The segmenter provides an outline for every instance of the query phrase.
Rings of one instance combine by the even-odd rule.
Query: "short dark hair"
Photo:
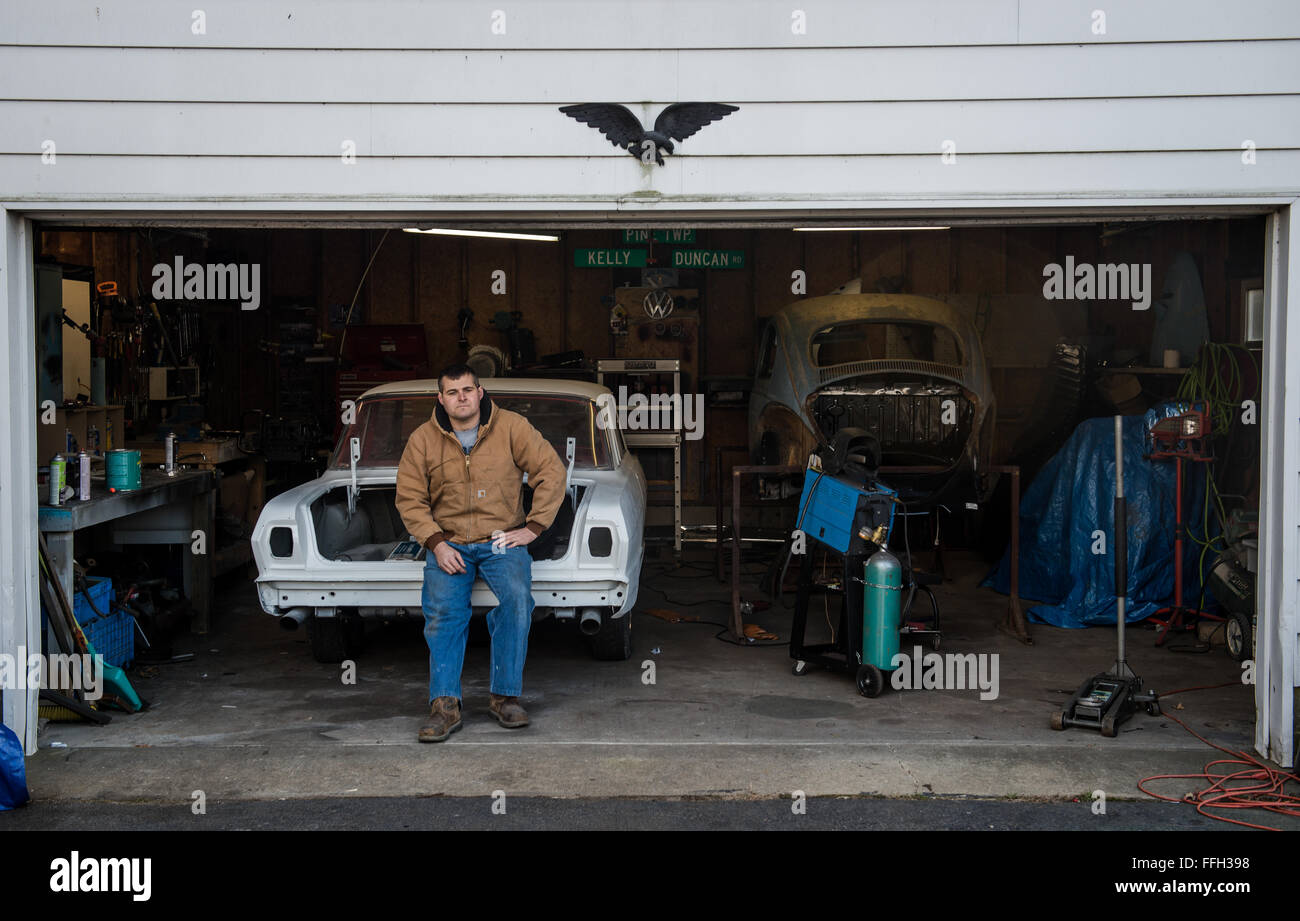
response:
[[[449,379],[454,380],[468,375],[472,377],[476,387],[481,386],[479,380],[477,373],[469,365],[462,363],[455,363],[444,368],[438,376],[438,387],[441,392],[443,379]]]

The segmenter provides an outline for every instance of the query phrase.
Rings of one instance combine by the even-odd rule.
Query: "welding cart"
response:
[[[900,558],[890,548],[899,500],[896,492],[878,480],[880,451],[877,440],[864,430],[847,428],[838,433],[833,443],[810,456],[799,506],[798,530],[805,538],[792,626],[790,648],[793,675],[804,676],[812,665],[853,672],[859,693],[871,698],[881,694],[904,635],[924,639],[937,650],[940,640],[940,616],[937,601],[929,585],[938,580],[914,571],[906,545]],[[831,643],[806,644],[805,639],[810,603],[815,589],[826,595],[839,595],[838,629],[833,629]],[[833,577],[818,583],[810,539],[823,547],[823,557],[839,557]],[[912,619],[912,607],[918,593],[927,596],[931,610],[925,620]]]

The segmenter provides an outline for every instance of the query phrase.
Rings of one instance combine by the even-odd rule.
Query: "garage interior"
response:
[[[1165,708],[1228,749],[1252,748],[1255,690],[1241,680],[1251,649],[1259,499],[1259,427],[1242,407],[1260,398],[1264,216],[1086,222],[944,223],[931,229],[809,229],[786,227],[566,228],[552,242],[401,232],[401,228],[40,227],[37,261],[37,393],[57,403],[56,424],[37,428],[44,531],[51,455],[67,454],[69,487],[81,449],[91,453],[91,496],[106,488],[108,450],[138,450],[145,470],[164,464],[166,432],[175,432],[179,473],[208,472],[209,490],[169,500],[180,512],[133,527],[101,520],[67,533],[50,553],[75,557],[78,613],[98,622],[146,709],[98,708],[105,725],[46,706],[30,786],[68,798],[125,796],[125,780],[104,769],[129,748],[133,785],[189,796],[187,772],[216,756],[231,761],[220,795],[266,797],[417,792],[477,795],[485,783],[546,795],[770,792],[795,767],[809,790],[890,795],[1081,796],[1094,789],[1132,790],[1140,776],[1200,769],[1213,753],[1164,715],[1134,714],[1111,740],[1079,728],[1054,733],[1049,723],[1082,682],[1114,659],[1114,590],[1108,587],[1110,620],[1077,630],[1034,620],[1035,606],[1069,607],[1066,597],[1038,597],[1048,507],[1032,505],[1039,476],[1070,477],[1065,461],[1098,444],[1073,438],[1087,423],[1141,415],[1176,398],[1206,400],[1212,435],[1186,464],[1186,606],[1207,613],[1164,635],[1147,619],[1125,629],[1129,663],[1162,696]],[[356,651],[356,682],[340,684],[338,663],[317,662],[304,631],[285,632],[259,607],[250,537],[265,501],[322,473],[342,428],[340,406],[378,383],[425,378],[466,357],[499,375],[616,382],[597,362],[677,362],[681,393],[703,397],[702,438],[681,441],[677,476],[672,448],[633,446],[649,480],[645,559],[628,660],[593,661],[573,624],[546,620],[534,624],[523,693],[536,722],[523,736],[502,733],[486,719],[487,637],[472,635],[464,676],[467,727],[429,766],[402,760],[426,705],[427,653],[416,617],[372,623]],[[814,586],[802,643],[842,642],[840,555],[815,539],[801,561],[788,552],[801,517],[799,477],[736,469],[783,464],[752,428],[751,399],[767,322],[793,303],[829,295],[848,282],[865,294],[922,296],[946,304],[978,332],[993,399],[985,462],[997,469],[976,509],[953,501],[901,519],[911,572],[925,572],[942,620],[942,652],[1000,657],[999,692],[886,690],[866,697],[854,669],[791,668],[797,588],[803,564]],[[260,303],[155,297],[153,265],[259,265]],[[1150,309],[1134,310],[1132,297],[1045,297],[1045,268],[1051,264],[1150,266]],[[1130,555],[1173,604],[1172,495],[1130,499]],[[984,584],[1009,551],[1013,480],[1019,480],[1019,620],[1005,592]],[[206,561],[187,551],[184,531],[206,513],[214,529]],[[1199,294],[1162,301],[1162,292],[1191,265]],[[1056,511],[1071,547],[1087,553],[1073,511]],[[1204,588],[1218,563],[1240,597]],[[1171,349],[1204,328],[1210,349]],[[1096,485],[1097,503],[1109,527],[1111,493]],[[253,746],[262,754],[257,765],[239,763]],[[648,386],[672,386],[662,370]]]

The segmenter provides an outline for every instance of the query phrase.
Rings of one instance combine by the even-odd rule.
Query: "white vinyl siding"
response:
[[[330,202],[371,211],[391,202],[456,205],[544,202],[550,207],[751,208],[802,201],[861,207],[1032,197],[1183,198],[1193,189],[1224,197],[1294,194],[1300,186],[1300,4],[1257,1],[1238,4],[1149,2],[1106,4],[1106,32],[1094,34],[1093,3],[1029,0],[802,4],[808,31],[791,31],[791,3],[537,2],[506,6],[505,35],[493,33],[492,5],[455,2],[204,3],[206,33],[191,32],[191,9],[168,2],[52,2],[35,10],[11,3],[0,12],[0,193],[14,202],[100,200],[106,194],[137,202]],[[559,105],[592,101],[624,102],[647,124],[671,101],[734,103],[741,109],[680,144],[664,168],[646,168],[591,129],[558,113]],[[1256,144],[1256,164],[1240,162],[1245,141]],[[54,165],[39,157],[46,140],[55,144]],[[344,142],[355,144],[356,164],[343,163]],[[950,140],[957,161],[944,164],[941,154]]]

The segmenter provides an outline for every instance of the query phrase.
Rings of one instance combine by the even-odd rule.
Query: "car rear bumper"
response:
[[[278,616],[294,608],[327,608],[404,609],[414,612],[421,611],[422,581],[408,580],[383,582],[365,581],[350,582],[333,579],[328,582],[315,582],[298,578],[279,578],[273,577],[257,579],[258,600],[265,612]],[[635,604],[635,585],[617,579],[585,581],[579,585],[570,582],[558,583],[534,579],[532,586],[533,600],[538,609],[595,607],[612,609],[617,616]],[[494,607],[498,600],[482,580],[476,582],[471,594],[471,605],[475,607]]]

